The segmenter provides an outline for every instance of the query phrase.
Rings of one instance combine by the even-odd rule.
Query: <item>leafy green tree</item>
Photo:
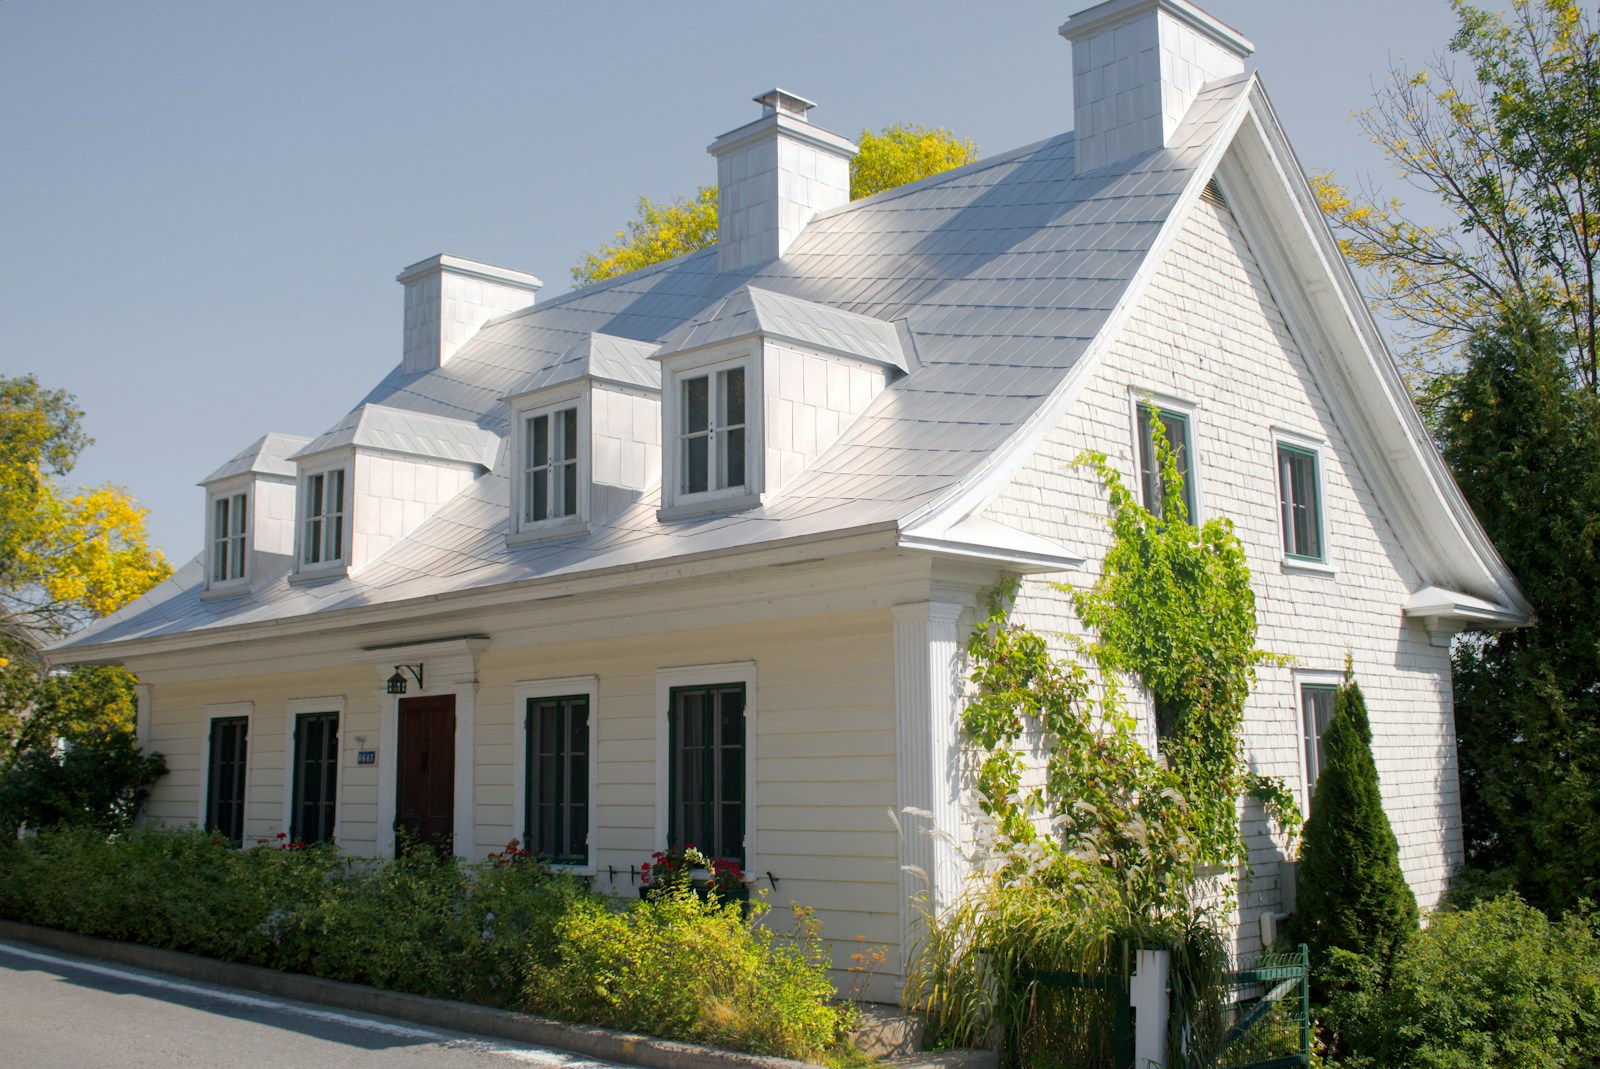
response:
[[[1454,650],[1455,702],[1467,847],[1476,867],[1504,870],[1526,900],[1555,913],[1600,895],[1600,674],[1594,622],[1600,618],[1600,403],[1569,364],[1564,340],[1537,309],[1517,308],[1477,334],[1467,349],[1466,368],[1446,395],[1440,431],[1447,459],[1464,494],[1523,586],[1537,616],[1535,627],[1475,635]]]
[[[1378,308],[1402,324],[1413,345],[1407,359],[1420,387],[1448,368],[1474,330],[1505,306],[1533,302],[1548,309],[1565,334],[1571,366],[1590,393],[1600,388],[1597,348],[1596,268],[1600,255],[1600,39],[1591,14],[1575,0],[1513,0],[1509,17],[1462,0],[1450,0],[1459,24],[1449,46],[1462,68],[1445,59],[1415,72],[1393,69],[1387,87],[1358,119],[1401,178],[1458,221],[1441,227],[1421,221],[1405,205],[1370,188],[1342,189],[1326,174],[1316,181],[1323,206],[1353,263],[1368,270]]]
[[[1600,28],[1577,0],[1514,0],[1507,15],[1451,0],[1459,24],[1447,59],[1414,73],[1398,69],[1362,122],[1402,178],[1446,210],[1454,225],[1430,227],[1399,203],[1367,190],[1346,192],[1325,177],[1318,190],[1346,253],[1373,277],[1379,306],[1410,327],[1412,385],[1467,499],[1529,595],[1538,619],[1533,629],[1465,636],[1455,651],[1455,698],[1468,855],[1493,884],[1506,876],[1528,901],[1556,912],[1600,891],[1600,660],[1592,631],[1600,599],[1600,430],[1600,350],[1596,282],[1600,240]]]
[[[1363,695],[1348,669],[1346,679],[1337,692],[1334,715],[1321,741],[1324,764],[1319,774],[1303,836],[1296,910],[1291,921],[1291,937],[1308,945],[1319,997],[1348,984],[1349,966],[1333,969],[1339,954],[1354,956],[1381,980],[1389,974],[1398,953],[1417,926],[1419,908],[1400,868],[1397,843],[1382,804],[1376,767],[1371,751],[1371,732]]]
[[[133,739],[132,676],[118,668],[93,667],[46,674],[38,656],[39,646],[129,602],[172,572],[160,552],[147,546],[143,512],[123,489],[108,486],[72,492],[59,485],[90,441],[81,428],[82,413],[68,392],[43,389],[34,377],[0,378],[0,824],[52,822],[95,814],[93,819],[118,821],[142,800],[159,767],[159,758],[140,757]]]
[[[716,244],[718,229],[717,186],[705,186],[688,198],[679,197],[663,204],[641,197],[635,217],[595,252],[586,253],[571,273],[575,285],[588,285]],[[941,128],[928,129],[915,124],[894,124],[877,133],[864,129],[859,141],[860,152],[851,162],[850,194],[852,201],[977,160],[977,146]]]

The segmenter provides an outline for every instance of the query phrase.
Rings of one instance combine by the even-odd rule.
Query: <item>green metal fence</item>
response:
[[[1116,946],[1108,970],[1089,972],[1023,969],[1014,979],[1024,1004],[1019,1022],[1007,1027],[1001,1046],[1006,1069],[1129,1069],[1133,1062],[1133,1011],[1130,1004],[1130,980],[1136,960],[1133,948],[1125,943]]]
[[[1249,968],[1227,974],[1234,994],[1225,1007],[1225,1030],[1218,1045],[1212,1051],[1190,1056],[1190,1069],[1307,1069],[1310,1065],[1310,1022],[1308,954],[1304,943],[1292,952],[1278,955],[1264,954]]]
[[[1134,966],[1133,948],[1124,948],[1122,968],[1096,972],[1024,971],[1015,978],[1024,1009],[1018,1022],[1008,1027],[1003,1038],[1003,1059],[1008,1069],[1135,1069],[1133,1037],[1136,1019],[1129,995]],[[1249,967],[1225,974],[1229,990],[1223,1004],[1222,1020],[1206,1030],[1214,1039],[1200,1040],[1201,1029],[1184,1028],[1191,1039],[1184,1069],[1310,1069],[1309,969],[1305,945],[1290,953],[1263,956]]]

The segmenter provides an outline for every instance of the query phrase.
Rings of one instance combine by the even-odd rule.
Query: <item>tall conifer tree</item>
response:
[[[1418,907],[1399,865],[1398,844],[1382,805],[1376,768],[1371,749],[1371,731],[1363,695],[1349,672],[1336,697],[1334,716],[1321,741],[1323,760],[1304,833],[1297,908],[1291,923],[1291,936],[1308,945],[1314,972],[1324,990],[1348,969],[1330,970],[1336,948],[1367,959],[1379,976],[1387,976],[1397,953],[1417,927]]]
[[[1456,725],[1459,742],[1466,846],[1473,865],[1505,873],[1526,900],[1554,915],[1600,893],[1600,646],[1594,641],[1600,613],[1600,401],[1584,387],[1567,362],[1567,344],[1536,305],[1508,308],[1472,339],[1463,373],[1451,385],[1440,427],[1445,455],[1457,482],[1531,602],[1537,618],[1533,627],[1465,636],[1454,651]]]

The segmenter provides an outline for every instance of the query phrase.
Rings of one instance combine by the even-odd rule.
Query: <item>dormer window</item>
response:
[[[657,516],[665,521],[761,506],[835,443],[907,365],[901,335],[895,324],[746,285],[667,335],[651,358],[661,366],[663,389],[662,504]]]
[[[565,537],[587,530],[592,489],[588,484],[592,473],[590,426],[590,396],[582,384],[566,384],[561,389],[543,391],[513,401],[515,438],[512,455],[519,459],[513,472],[511,540]]]
[[[211,585],[215,586],[245,579],[247,558],[248,495],[243,493],[221,495],[213,498],[213,515],[211,547]]]
[[[523,419],[524,458],[522,519],[524,526],[579,515],[579,415],[577,406],[540,411]]]
[[[303,481],[302,512],[304,519],[301,548],[301,560],[303,565],[333,564],[343,561],[346,553],[345,499],[346,473],[344,468],[335,468],[307,475]]]
[[[658,478],[662,449],[659,371],[648,359],[655,344],[592,332],[526,379],[522,388],[506,396],[511,412],[510,526],[506,538],[510,545],[583,535],[633,502]]]
[[[681,379],[682,414],[681,447],[682,494],[688,495],[730,490],[743,490],[748,483],[746,437],[746,379],[744,366],[739,364]]]
[[[206,493],[202,522],[205,587],[202,598],[239,596],[294,563],[294,540],[298,525],[295,508],[298,487],[296,466],[288,456],[306,445],[309,439],[271,432],[252,443],[200,482]]]

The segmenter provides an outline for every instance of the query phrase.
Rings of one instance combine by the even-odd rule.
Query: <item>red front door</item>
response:
[[[400,699],[397,762],[396,832],[401,838],[430,845],[443,856],[453,852],[455,753],[455,699],[453,695]]]

